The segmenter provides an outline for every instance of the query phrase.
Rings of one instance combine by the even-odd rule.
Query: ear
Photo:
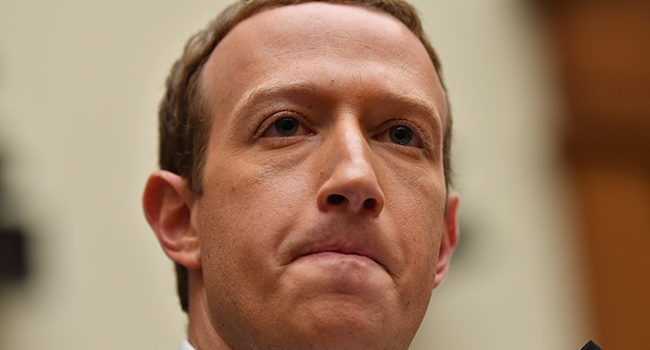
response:
[[[197,270],[201,269],[200,249],[198,237],[196,231],[192,226],[191,214],[194,201],[194,196],[191,190],[187,188],[187,183],[184,178],[168,171],[161,170],[153,173],[148,179],[143,196],[143,205],[146,218],[156,235],[166,255],[172,260],[190,269]]]
[[[453,192],[448,195],[447,202],[447,211],[445,212],[444,225],[444,231],[442,235],[435,280],[434,287],[435,288],[441,284],[445,277],[448,271],[451,258],[454,249],[458,241],[459,236],[458,213],[460,198],[458,193]]]

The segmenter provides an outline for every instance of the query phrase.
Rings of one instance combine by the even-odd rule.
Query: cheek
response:
[[[200,203],[197,224],[200,240],[206,285],[213,279],[216,284],[228,283],[230,290],[249,290],[263,288],[266,292],[277,288],[275,281],[280,273],[276,253],[284,239],[298,224],[301,217],[300,212],[307,204],[309,180],[307,175],[299,175],[307,172],[271,172],[267,166],[252,165],[246,159],[222,164],[205,169],[220,176],[211,176],[206,172],[204,187],[205,191]],[[215,289],[223,289],[222,285]]]
[[[404,284],[419,284],[423,281],[427,281],[426,286],[432,288],[436,269],[441,239],[444,227],[444,211],[446,190],[444,183],[444,178],[441,171],[425,171],[418,169],[391,168],[392,180],[384,189],[386,201],[384,212],[395,233],[394,241],[397,246],[396,251],[402,252],[402,265],[399,271],[400,276]]]

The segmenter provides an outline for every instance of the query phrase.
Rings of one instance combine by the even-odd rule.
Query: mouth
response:
[[[295,259],[308,258],[354,258],[368,261],[380,265],[385,269],[385,267],[372,253],[361,247],[331,245],[333,246],[321,247],[310,250],[306,253],[299,256]]]

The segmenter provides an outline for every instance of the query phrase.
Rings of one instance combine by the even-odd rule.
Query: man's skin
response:
[[[458,237],[457,216],[459,197],[454,192],[447,196],[443,171],[442,142],[446,111],[445,95],[433,65],[423,45],[401,22],[384,12],[348,5],[309,3],[265,10],[238,24],[216,47],[202,73],[200,87],[212,122],[203,176],[203,195],[192,194],[182,177],[162,170],[151,175],[143,198],[147,217],[168,257],[189,268],[189,341],[197,350],[218,349],[407,349],[426,312],[432,290],[443,281]]]

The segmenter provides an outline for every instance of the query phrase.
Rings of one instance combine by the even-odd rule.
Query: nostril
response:
[[[367,209],[371,209],[375,206],[376,200],[372,198],[368,198],[370,199],[366,199],[363,203],[363,207]]]
[[[336,194],[328,196],[328,202],[332,204],[342,204],[345,199],[345,197],[341,195]]]

